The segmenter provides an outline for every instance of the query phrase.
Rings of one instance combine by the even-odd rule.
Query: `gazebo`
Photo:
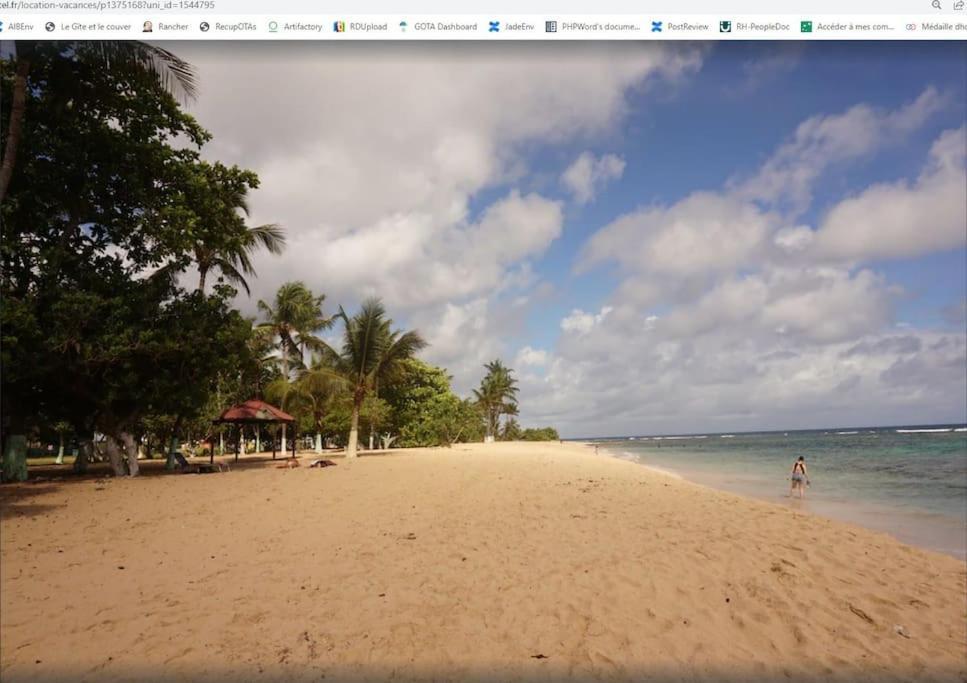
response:
[[[255,425],[282,424],[283,452],[285,449],[285,435],[286,425],[295,425],[295,418],[276,407],[262,401],[253,399],[231,407],[226,410],[212,422],[217,425],[228,424],[234,424],[239,427],[236,437],[235,462],[238,461],[241,443],[241,427],[245,425]],[[292,458],[296,457],[296,434],[293,428],[292,440]],[[273,437],[272,444],[272,454],[274,460],[276,456],[275,442]],[[212,443],[210,462],[213,463],[214,457],[214,443]]]

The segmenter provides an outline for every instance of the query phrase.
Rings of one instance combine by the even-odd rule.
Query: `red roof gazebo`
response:
[[[220,416],[212,422],[216,424],[257,425],[279,424],[286,425],[295,423],[295,418],[278,408],[260,400],[252,399],[231,407],[222,412]],[[239,455],[241,436],[241,429],[239,429],[236,441],[235,459],[237,463]],[[292,457],[295,458],[296,448],[296,436],[293,429],[292,440]],[[210,460],[213,464],[214,452],[214,445],[212,446]],[[273,458],[275,458],[275,443],[273,437]]]

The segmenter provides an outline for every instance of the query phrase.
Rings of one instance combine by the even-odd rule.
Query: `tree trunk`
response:
[[[93,446],[90,438],[78,438],[78,444],[77,455],[73,467],[74,472],[80,474],[86,474],[87,468]]]
[[[59,444],[58,453],[57,457],[55,461],[56,464],[63,464],[64,452],[64,437],[63,433],[59,433]]]
[[[286,424],[282,422],[281,433],[281,450],[283,454],[287,451],[286,445]]]
[[[11,434],[7,438],[3,454],[2,463],[2,477],[3,481],[25,481],[27,478],[27,465],[26,461],[27,451],[27,441],[25,435]]]
[[[223,456],[225,452],[224,437],[224,431],[222,427],[219,434],[219,455]]]
[[[119,436],[122,445],[127,458],[127,463],[128,473],[130,477],[138,476],[139,472],[138,457],[138,447],[132,434],[128,432],[122,432]]]
[[[317,431],[315,435],[315,451],[318,455],[322,453],[322,440],[321,433]]]
[[[166,459],[165,470],[171,470],[175,469],[176,465],[175,453],[180,450],[180,444],[177,436],[172,435],[166,453]]]
[[[256,425],[255,430],[255,453],[261,453],[260,432],[260,427]]]
[[[199,266],[199,282],[198,291],[204,294],[205,290],[207,275],[207,268]]]
[[[120,446],[116,438],[107,434],[106,439],[105,447],[113,472],[115,476],[124,476],[126,473]]]
[[[371,452],[374,448],[374,431],[372,427],[369,436],[369,449]]]
[[[361,401],[354,401],[351,417],[351,427],[346,452],[346,458],[357,458],[359,415],[360,413]]]
[[[18,55],[17,67],[14,80],[11,107],[11,111],[2,161],[0,165],[0,204],[5,199],[11,179],[21,135],[26,106],[27,79],[30,66],[29,61]]]

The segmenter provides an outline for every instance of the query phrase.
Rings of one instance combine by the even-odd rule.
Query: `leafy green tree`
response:
[[[449,445],[458,441],[470,441],[483,439],[483,422],[477,408],[468,401],[462,400],[453,393],[446,371],[417,359],[411,359],[402,363],[400,370],[395,379],[380,390],[393,412],[388,424],[399,436],[399,446],[414,447]]]
[[[16,166],[0,209],[4,229],[0,235],[0,297],[0,352],[4,370],[1,395],[4,433],[13,436],[36,428],[38,418],[67,421],[82,444],[75,468],[84,469],[95,429],[106,434],[116,472],[124,470],[123,452],[131,475],[137,472],[136,434],[154,417],[173,416],[176,425],[195,418],[208,402],[215,378],[235,374],[245,361],[250,325],[228,306],[235,290],[218,285],[210,296],[188,294],[177,286],[176,276],[192,262],[200,217],[187,199],[199,174],[199,150],[210,136],[180,107],[152,69],[136,59],[105,68],[104,45],[37,43],[30,54],[29,85],[23,92]],[[20,55],[14,69],[0,72],[0,129],[9,130]]]
[[[402,362],[413,357],[415,353],[425,347],[426,343],[417,331],[401,331],[393,329],[393,321],[387,317],[383,304],[377,299],[367,299],[356,315],[349,317],[341,308],[337,315],[344,323],[342,348],[338,351],[326,345],[325,356],[326,363],[335,375],[347,381],[351,387],[352,397],[349,437],[346,452],[349,458],[357,457],[359,422],[363,401],[378,385],[389,380],[401,370]]]
[[[192,98],[195,93],[195,76],[192,66],[162,47],[137,41],[97,41],[89,43],[68,43],[57,46],[63,53],[76,55],[94,69],[143,72],[152,75],[161,87],[174,94],[180,93]],[[10,110],[6,117],[6,136],[3,141],[3,152],[0,164],[0,204],[5,199],[13,173],[24,128],[24,120],[28,113],[28,94],[35,83],[37,64],[45,65],[49,51],[44,44],[33,41],[14,41],[11,56],[5,65],[13,75],[10,87]]]
[[[532,428],[524,429],[521,435],[521,439],[525,441],[556,441],[560,439],[558,432],[553,427],[547,427],[543,428]]]

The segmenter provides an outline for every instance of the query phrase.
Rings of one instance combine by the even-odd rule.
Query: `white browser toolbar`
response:
[[[967,38],[967,10],[957,9],[939,14],[879,15],[815,15],[811,14],[743,15],[649,14],[625,15],[557,15],[553,14],[509,15],[428,14],[304,15],[224,15],[182,14],[147,10],[137,14],[24,14],[2,9],[4,3],[13,4],[30,0],[0,0],[0,39],[101,40],[111,39],[166,40],[324,40],[339,41],[372,40],[418,41],[431,40],[903,40],[946,40]],[[963,7],[964,0],[948,3],[951,8]]]

